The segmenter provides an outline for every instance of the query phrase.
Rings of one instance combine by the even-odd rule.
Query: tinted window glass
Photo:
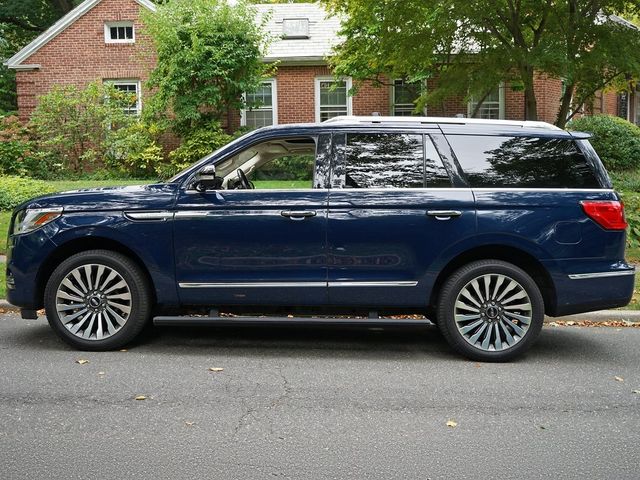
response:
[[[566,139],[523,137],[482,136],[451,135],[447,137],[472,187],[584,188],[599,188],[600,186],[590,166],[583,155],[576,146],[573,140]]]
[[[449,176],[442,163],[442,161],[431,139],[427,136],[425,139],[425,154],[426,158],[425,165],[425,180],[427,188],[446,188],[451,187],[451,181]]]
[[[420,188],[424,186],[423,147],[421,135],[396,134],[347,134],[346,161],[346,188]]]

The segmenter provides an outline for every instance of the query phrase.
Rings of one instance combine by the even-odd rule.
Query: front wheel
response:
[[[459,353],[473,360],[486,361],[508,361],[521,354],[531,347],[541,330],[544,318],[544,302],[538,287],[531,277],[521,269],[507,262],[496,260],[484,260],[470,263],[453,273],[446,281],[440,293],[437,318],[439,328],[451,346]]]
[[[152,307],[148,281],[138,265],[129,258],[119,253],[107,250],[93,250],[79,253],[70,257],[61,263],[53,272],[46,286],[44,300],[48,322],[54,330],[64,341],[81,350],[108,350],[122,347],[138,335],[149,319]]]

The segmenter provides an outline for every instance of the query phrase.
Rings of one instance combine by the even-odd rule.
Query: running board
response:
[[[425,326],[433,324],[428,320],[424,319],[358,318],[288,317],[278,317],[248,316],[228,317],[212,316],[208,317],[182,316],[157,316],[152,319],[155,326],[246,326],[277,325],[288,326],[292,325],[309,326],[313,325],[326,326],[372,326],[376,327],[391,326]]]

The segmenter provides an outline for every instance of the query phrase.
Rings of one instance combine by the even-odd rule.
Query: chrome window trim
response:
[[[587,279],[600,278],[613,277],[620,276],[635,275],[635,269],[631,269],[629,270],[614,271],[604,272],[599,272],[576,274],[569,274],[568,277],[573,280]]]

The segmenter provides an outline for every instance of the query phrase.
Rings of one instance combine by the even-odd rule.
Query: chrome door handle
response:
[[[300,211],[281,211],[281,216],[295,220],[300,220],[305,218],[312,217],[316,216],[316,211],[302,210]]]
[[[462,211],[450,210],[430,210],[426,212],[428,216],[434,217],[439,220],[447,220],[458,217],[462,215]]]

